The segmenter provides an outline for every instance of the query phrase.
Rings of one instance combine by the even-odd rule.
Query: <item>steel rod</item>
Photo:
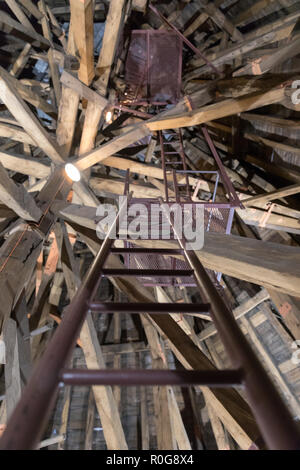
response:
[[[172,277],[176,276],[189,277],[194,273],[191,269],[187,270],[176,270],[176,271],[169,269],[127,269],[102,269],[101,272],[104,276],[113,277],[122,277],[126,276],[141,277],[153,277],[151,276],[160,277]]]
[[[164,303],[105,303],[93,301],[87,304],[89,309],[94,312],[108,313],[112,313],[116,312],[121,313],[137,313],[146,312],[150,314],[159,313],[166,313],[181,314],[185,313],[194,314],[209,313],[210,304],[186,304]]]
[[[203,385],[215,388],[219,387],[223,387],[241,386],[243,378],[242,372],[238,370],[210,370],[206,371],[184,370],[148,370],[140,369],[128,370],[124,369],[118,370],[110,370],[68,369],[61,372],[61,381],[66,385],[84,385],[88,386],[95,385],[143,386],[167,385],[172,386],[184,386]]]

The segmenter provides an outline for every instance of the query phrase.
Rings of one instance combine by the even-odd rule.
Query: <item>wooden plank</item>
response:
[[[39,21],[41,20],[43,16],[42,14],[34,3],[30,0],[19,0],[19,2]]]
[[[252,113],[241,113],[240,117],[251,122],[252,121],[259,121],[266,122],[271,125],[275,127],[294,129],[298,129],[300,126],[300,122],[296,120],[288,119],[281,118],[273,115],[267,115]]]
[[[43,15],[43,17],[41,20],[41,24],[44,37],[48,40],[51,45],[47,53],[49,65],[50,75],[55,95],[55,100],[57,107],[60,101],[61,92],[60,88],[59,71],[57,63],[54,60],[53,50],[54,48],[51,32],[47,15],[46,6],[44,0],[39,0],[38,5],[39,9]]]
[[[263,210],[252,207],[251,208],[237,209],[236,211],[243,221],[245,223],[248,225],[280,231],[288,232],[289,233],[300,234],[299,219],[286,216],[280,214],[272,213],[271,208],[268,210]],[[276,213],[276,204],[274,210]],[[288,213],[288,207],[287,210]]]
[[[152,131],[168,129],[173,129],[181,127],[187,127],[199,125],[212,120],[218,119],[261,107],[280,102],[285,95],[284,92],[284,87],[272,90],[266,91],[263,93],[242,97],[237,99],[227,100],[198,109],[182,115],[157,120],[153,120],[146,122],[147,127]]]
[[[266,203],[270,201],[278,200],[291,195],[298,194],[300,191],[300,186],[299,184],[295,184],[281,189],[275,190],[271,192],[257,195],[243,200],[243,205],[247,207],[254,205],[259,202],[260,203]]]
[[[8,78],[4,69],[0,66],[0,95],[1,99],[18,122],[44,152],[55,162],[63,162],[63,158],[60,154],[56,144],[51,139],[46,131],[23,100],[13,84]]]
[[[71,152],[77,119],[79,102],[80,98],[78,93],[64,85],[62,87],[61,98],[59,104],[58,119],[56,133],[57,142],[60,148],[60,151],[63,157],[66,159],[68,158]]]
[[[20,95],[25,101],[31,104],[37,108],[43,111],[51,117],[56,118],[57,116],[56,109],[53,105],[49,103],[37,93],[33,92],[30,87],[26,86],[18,80],[13,77],[9,77],[11,76],[7,74],[4,76],[13,84]]]
[[[94,390],[90,389],[89,394],[87,412],[86,424],[85,433],[85,439],[84,450],[92,450],[93,440],[94,425],[95,413],[95,403],[93,391]]]
[[[33,230],[27,226],[20,226],[17,231],[8,237],[0,248],[0,322],[9,316],[23,290],[30,282],[34,270],[36,266],[36,262],[42,247],[44,238],[48,233],[55,220],[55,216],[49,210],[53,201],[56,197],[65,199],[70,189],[70,184],[63,178],[61,169],[53,172],[47,183],[38,196],[37,199],[47,213],[38,227],[38,230]]]
[[[133,0],[132,3],[132,9],[138,11],[145,13],[146,12],[147,4],[147,0]]]
[[[87,86],[81,81],[72,74],[64,70],[60,78],[61,83],[65,86],[70,88],[80,95],[80,97],[92,102],[97,105],[104,109],[109,102],[98,93]]]
[[[6,3],[12,11],[21,24],[28,29],[34,32],[36,32],[35,31],[31,23],[24,12],[15,0],[5,0]]]
[[[15,61],[9,73],[17,78],[20,75],[24,68],[29,58],[29,54],[31,49],[31,44],[27,42],[19,55]]]
[[[230,63],[234,60],[264,45],[279,41],[289,37],[290,34],[294,27],[295,23],[291,25],[283,25],[275,31],[269,31],[261,36],[257,36],[244,38],[244,41],[219,52],[208,54],[206,58],[216,67],[219,67],[227,63]],[[192,66],[201,65],[200,67],[192,71],[188,76],[188,80],[198,77],[205,73],[210,72],[210,65],[205,65],[202,59],[194,59],[192,62]]]
[[[151,120],[132,128],[127,132],[125,132],[111,141],[84,155],[73,162],[79,170],[84,170],[105,159],[114,153],[144,137],[152,131],[194,126],[213,120],[239,113],[239,112],[254,109],[279,102],[284,98],[284,88],[277,89],[268,91],[260,94],[256,94],[234,100],[226,100],[222,102],[204,107],[194,111],[177,116],[161,118],[162,119]],[[110,163],[103,162],[105,165]],[[150,176],[157,177],[155,175]]]
[[[300,308],[299,293],[297,298],[295,297],[291,297],[283,293],[275,291],[274,289],[268,289],[271,299],[276,308],[281,316],[283,321],[295,339],[298,339],[300,334]]]
[[[278,65],[285,61],[294,57],[298,54],[300,46],[300,39],[299,34],[292,42],[279,48],[274,50],[272,54],[261,57],[259,57],[245,66],[239,69],[233,73],[233,77],[245,75],[261,75],[269,71]]]
[[[149,450],[150,441],[149,424],[147,408],[146,393],[146,389],[144,386],[140,387],[140,411],[141,433],[141,449],[144,450]]]
[[[175,436],[173,430],[171,412],[171,396],[170,398],[168,387],[162,386],[153,386],[153,395],[155,415],[155,420],[157,440],[158,450],[170,450],[176,448]],[[153,369],[167,369],[167,363],[162,344],[159,337],[158,333],[154,327],[144,315],[142,315],[141,319],[150,349]]]
[[[6,419],[9,419],[19,400],[21,395],[21,385],[20,368],[16,322],[12,319],[8,318],[5,323],[4,328],[5,356],[5,387]]]
[[[97,103],[90,101],[88,104],[85,114],[84,122],[83,127],[80,144],[79,155],[83,155],[87,152],[92,151],[95,145],[96,135],[97,135],[100,121],[104,108]]]
[[[18,346],[19,360],[20,372],[21,388],[23,389],[27,383],[30,377],[32,369],[30,350],[30,345],[29,336],[30,334],[29,329],[28,310],[26,302],[25,289],[19,299],[12,314],[12,318],[16,321],[17,333]]]
[[[103,37],[102,46],[96,68],[96,72],[99,77],[94,86],[98,89],[102,96],[106,97],[108,83],[115,55],[121,28],[122,27],[123,11],[126,3],[125,0],[111,0],[110,2],[108,14],[106,20],[104,36]]]
[[[74,40],[80,56],[80,67],[78,74],[79,79],[87,85],[89,86],[94,77],[94,61],[93,50],[94,46],[93,41],[94,34],[93,23],[93,4],[92,0],[71,0],[70,2],[72,23],[72,27],[76,34],[74,34]]]
[[[271,356],[268,352],[256,333],[254,325],[252,319],[248,320],[245,316],[240,320],[242,325],[245,329],[255,347],[263,358],[264,362],[271,373],[273,377],[279,386],[282,393],[286,398],[291,409],[294,415],[298,417],[300,416],[300,405],[298,401],[295,397],[293,392],[278,368],[274,362]]]
[[[173,388],[169,387],[168,389],[170,402],[172,427],[175,439],[176,439],[178,449],[182,451],[183,450],[192,450],[190,442],[184,425],[175,395]]]
[[[270,6],[270,5],[275,3],[275,1],[273,0],[259,0],[254,2],[251,6],[246,5],[246,9],[245,10],[242,6],[242,11],[234,18],[233,22],[236,26],[241,25],[245,23],[250,23],[256,15],[261,14],[262,10]]]
[[[110,387],[98,386],[94,386],[93,389],[96,405],[100,417],[108,450],[126,450],[128,449],[119,415],[112,391]],[[91,315],[89,313],[83,326],[80,337],[87,365],[88,368],[93,369],[105,368],[105,365],[98,339]]]
[[[24,220],[37,221],[41,218],[42,214],[41,210],[37,206],[33,198],[25,189],[22,185],[17,186],[11,178],[10,178],[2,164],[0,162],[0,199],[6,206],[10,208]]]
[[[0,123],[0,136],[6,138],[34,146],[36,146],[36,142],[25,132],[19,127],[18,126],[14,126],[10,124]]]
[[[206,22],[209,17],[209,16],[207,13],[203,12],[201,12],[197,17],[187,28],[183,33],[185,37],[188,37],[194,33],[200,26]]]
[[[104,160],[111,155],[128,146],[149,135],[150,131],[144,124],[135,126],[126,133],[126,128],[124,133],[117,137],[113,139],[109,142],[83,155],[73,162],[80,170],[84,170],[92,166],[100,161]]]
[[[218,450],[224,451],[225,450],[230,450],[230,445],[224,429],[222,423],[219,419],[214,410],[209,403],[206,403],[207,408],[210,421],[216,442],[217,444]]]
[[[263,302],[264,302],[270,298],[269,294],[264,288],[252,298],[246,301],[233,310],[233,313],[236,320],[247,314],[247,313],[255,308]],[[198,336],[199,340],[203,341],[212,336],[218,333],[216,328],[214,324],[212,324],[203,329]]]
[[[6,152],[0,151],[0,162],[6,169],[22,173],[26,175],[33,176],[37,178],[44,178],[49,176],[51,171],[50,165],[45,163],[41,162],[35,158],[27,157]]]
[[[212,2],[207,3],[207,1],[202,0],[201,4],[204,4],[204,10],[209,16],[217,25],[221,29],[226,31],[231,37],[233,41],[240,41],[244,38],[242,34],[221,11],[221,10],[216,7]]]
[[[40,48],[47,51],[50,46],[49,41],[39,34],[31,29],[25,27],[20,23],[14,20],[5,12],[1,11],[0,26],[0,30],[8,34],[12,34],[25,41],[26,42],[30,43],[35,47]]]

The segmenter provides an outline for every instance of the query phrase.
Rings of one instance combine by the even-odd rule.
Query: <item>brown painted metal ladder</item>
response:
[[[169,222],[177,239],[178,247],[173,249],[113,248],[114,240],[110,235],[118,228],[125,209],[125,203],[121,207],[117,216],[82,284],[78,290],[73,300],[66,309],[62,320],[31,377],[0,441],[0,449],[33,449],[40,439],[54,405],[59,385],[63,384],[74,385],[167,385],[188,386],[199,385],[217,388],[244,386],[252,410],[267,446],[272,449],[300,449],[300,436],[295,423],[284,403],[241,331],[232,313],[226,305],[194,251],[187,250],[186,242],[177,236],[176,229],[170,216]],[[89,370],[65,369],[74,348],[82,326],[88,312],[108,313],[117,312],[121,313],[174,314],[210,313],[231,360],[233,369],[229,370]],[[145,303],[102,303],[95,300],[95,293],[102,277],[145,276],[193,276],[200,291],[209,300],[209,304]],[[189,269],[177,271],[167,270],[105,269],[105,264],[110,254],[124,255],[129,249],[131,253],[153,253],[161,255],[183,255]]]

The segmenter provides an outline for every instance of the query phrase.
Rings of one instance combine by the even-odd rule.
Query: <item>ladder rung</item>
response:
[[[176,162],[165,162],[166,166],[167,164],[170,165],[182,165],[182,161],[178,161]]]
[[[211,308],[210,304],[203,304],[199,303],[191,304],[167,303],[119,303],[113,302],[109,303],[105,303],[97,301],[88,303],[88,308],[94,312],[103,313],[138,313],[145,312],[151,314],[209,314],[210,308]]]
[[[240,386],[243,381],[243,373],[239,370],[165,370],[146,370],[142,369],[138,370],[126,369],[116,370],[106,369],[102,370],[82,369],[65,369],[61,371],[60,380],[67,385],[84,385],[88,386],[95,385],[108,385],[131,386],[145,385],[149,386],[162,385],[184,386],[201,385],[215,388],[220,387],[227,387]]]
[[[164,152],[165,155],[172,155],[179,154],[180,156],[180,152]]]
[[[112,248],[110,253],[117,254],[146,254],[151,255],[149,254],[172,255],[178,255],[183,253],[183,249],[167,249],[159,248],[155,249],[155,248],[151,249],[147,248]]]
[[[138,277],[187,277],[193,275],[194,271],[190,269],[186,270],[180,270],[182,269],[177,270],[165,269],[102,269],[102,275],[106,276],[115,277],[131,276]]]

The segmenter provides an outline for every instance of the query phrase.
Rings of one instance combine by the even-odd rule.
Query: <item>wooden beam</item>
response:
[[[80,170],[84,170],[101,161],[108,166],[112,160],[107,158],[125,147],[148,135],[152,131],[185,127],[196,126],[212,120],[236,114],[242,111],[254,109],[279,102],[284,98],[285,94],[284,88],[277,89],[258,94],[255,94],[237,99],[227,100],[198,109],[181,115],[151,120],[139,125],[132,127],[126,133],[126,128],[122,134],[109,142],[88,153],[83,155],[78,159],[73,162]],[[155,175],[150,176],[157,177]]]
[[[28,18],[24,12],[15,0],[5,0],[6,3],[12,11],[21,24],[28,29],[34,32],[35,34],[35,31],[31,23]]]
[[[108,101],[104,98],[98,93],[87,86],[83,82],[78,79],[71,73],[64,70],[60,78],[61,83],[67,87],[75,91],[80,97],[92,102],[97,105],[103,109],[108,105]]]
[[[60,151],[65,160],[68,158],[71,152],[75,130],[77,119],[79,102],[80,98],[79,94],[75,91],[71,89],[64,85],[62,85],[61,99],[59,103],[58,120],[57,126],[56,133],[57,142],[60,148]]]
[[[94,394],[96,406],[100,417],[108,450],[127,450],[128,448],[125,438],[119,414],[113,394],[110,386],[92,386]],[[85,358],[86,364],[89,369],[103,369],[106,367],[92,317],[89,312],[83,326],[80,335],[80,339]],[[64,262],[68,267],[70,271],[70,283],[67,283],[68,292],[71,300],[80,283],[79,279],[74,275],[72,280],[73,269],[71,270],[75,263],[75,258],[65,231],[64,234],[64,242],[66,245],[66,250],[64,258]]]
[[[54,60],[53,50],[54,48],[52,38],[52,34],[50,28],[49,21],[47,16],[46,5],[44,0],[39,0],[38,5],[39,9],[43,15],[43,17],[41,20],[41,24],[44,37],[48,40],[51,46],[48,50],[47,54],[48,58],[50,75],[55,96],[55,100],[57,107],[61,99],[60,98],[61,94],[59,76],[59,69],[57,64]]]
[[[19,400],[21,395],[21,384],[20,369],[19,356],[16,321],[8,317],[4,325],[5,358],[5,391],[6,413],[6,419],[9,419]]]
[[[245,66],[239,69],[233,73],[233,77],[245,75],[261,75],[269,71],[279,64],[288,60],[299,54],[300,40],[299,34],[292,42],[287,45],[282,46],[272,52],[272,54],[257,58]]]
[[[51,168],[49,164],[43,163],[35,158],[30,157],[26,157],[6,152],[0,151],[0,162],[6,169],[22,173],[23,174],[36,177],[37,178],[44,178],[49,176],[51,172]]]
[[[95,401],[93,391],[94,390],[90,389],[89,394],[87,412],[86,424],[85,433],[85,439],[84,450],[92,450],[93,440],[94,425],[95,413]]]
[[[221,11],[221,10],[216,7],[212,2],[207,3],[207,0],[201,1],[203,5],[204,10],[209,16],[217,25],[221,30],[225,30],[231,37],[233,41],[240,41],[244,38],[242,34]]]
[[[42,14],[34,3],[30,0],[19,0],[19,2],[39,21],[41,20],[43,16]]]
[[[281,393],[287,400],[291,410],[296,417],[300,418],[300,406],[299,402],[295,397],[293,392],[288,384],[263,343],[259,338],[255,330],[253,323],[250,319],[244,317],[240,319],[243,330],[248,334],[251,341],[254,345],[256,349],[259,353],[276,383]]]
[[[206,22],[209,17],[209,16],[207,13],[203,12],[201,12],[197,17],[187,28],[183,33],[185,37],[188,37],[192,35],[200,26]]]
[[[94,386],[93,390],[96,404],[100,417],[107,446],[109,450],[126,450],[128,449],[119,415],[112,391],[111,387],[98,386]],[[80,338],[86,361],[88,368],[93,369],[105,368],[105,365],[98,339],[91,315],[89,313],[81,331]]]
[[[261,107],[280,102],[284,98],[285,94],[284,88],[279,88],[261,93],[235,99],[227,100],[198,109],[182,115],[150,121],[146,122],[147,127],[152,131],[168,129],[173,129],[181,127],[187,127],[196,126],[212,120],[218,119]]]
[[[265,33],[258,37],[255,33],[252,37],[244,37],[244,41],[219,52],[208,54],[206,58],[216,67],[219,67],[236,59],[251,51],[263,46],[264,45],[283,40],[289,36],[293,29],[296,21],[293,24],[287,25],[283,24],[278,30]],[[194,66],[199,65],[201,66],[188,74],[188,81],[210,71],[210,65],[205,65],[202,59],[193,59],[191,64]]]
[[[150,134],[150,131],[144,124],[135,126],[126,133],[126,128],[124,133],[117,137],[113,139],[109,142],[83,155],[73,162],[80,170],[84,170],[92,166],[100,161],[104,160],[111,155],[125,148]]]
[[[93,4],[92,0],[70,0],[72,24],[73,31],[75,31],[74,38],[80,57],[80,67],[78,74],[79,79],[87,85],[89,86],[94,77],[94,57],[93,52],[94,48],[93,37],[94,39],[93,18]]]
[[[299,193],[300,191],[300,186],[299,184],[295,184],[281,189],[275,190],[271,192],[257,195],[243,200],[243,205],[247,207],[254,205],[259,202],[260,203],[267,203],[267,202],[276,200]]]
[[[10,178],[2,164],[0,162],[0,199],[6,206],[10,208],[24,220],[37,221],[41,218],[42,214],[41,210],[37,206],[33,198],[25,189],[22,185],[17,186],[11,178]]]
[[[0,123],[0,136],[6,138],[17,141],[17,142],[21,142],[34,146],[36,146],[36,142],[25,132],[18,126],[15,126],[10,124]]]
[[[55,162],[63,162],[63,158],[60,154],[56,144],[51,139],[47,132],[43,127],[23,100],[15,87],[9,78],[9,74],[0,66],[0,95],[1,99],[18,122],[44,152]]]
[[[106,96],[107,92],[107,88],[111,71],[111,68],[113,64],[121,28],[122,27],[123,11],[126,1],[124,0],[111,0],[110,2],[108,14],[106,19],[105,28],[101,49],[97,65],[96,72],[99,77],[94,86],[98,89],[102,96]]]
[[[9,73],[17,78],[20,75],[24,68],[29,58],[30,48],[31,50],[31,45],[30,43],[26,43],[24,47],[15,61]]]
[[[233,313],[236,320],[240,319],[242,317],[255,308],[270,298],[269,294],[264,288],[252,298],[244,302],[233,310]],[[199,340],[203,341],[212,336],[218,333],[216,328],[214,324],[211,324],[204,329],[198,336]]]
[[[24,26],[20,23],[11,18],[7,13],[1,11],[0,26],[0,30],[8,34],[11,34],[31,44],[35,47],[40,48],[47,51],[50,46],[49,41],[35,31]]]

